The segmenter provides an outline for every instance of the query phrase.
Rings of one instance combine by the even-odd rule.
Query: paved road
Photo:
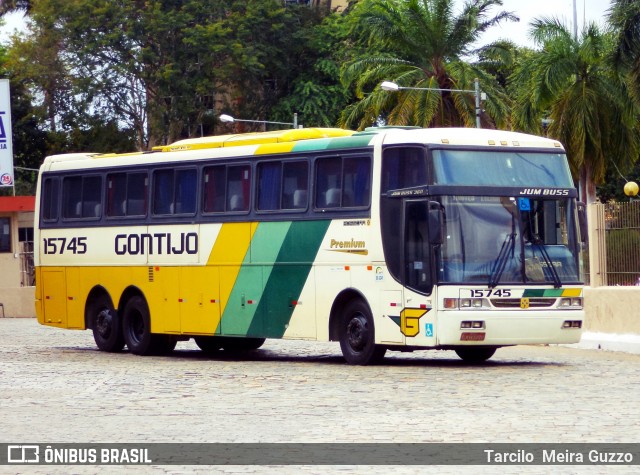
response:
[[[0,410],[2,438],[6,443],[119,442],[606,442],[637,442],[640,431],[640,355],[568,348],[526,346],[500,349],[489,362],[481,366],[466,365],[452,352],[388,353],[384,365],[367,367],[348,366],[342,361],[338,344],[269,340],[261,350],[240,356],[206,356],[191,342],[181,342],[170,357],[138,357],[128,353],[110,354],[97,351],[91,333],[41,327],[33,319],[0,319]],[[225,467],[224,472],[257,471],[256,467]],[[52,467],[34,468],[24,473],[49,473]],[[310,468],[303,473],[327,473],[326,468]],[[174,467],[155,468],[170,473],[184,473]],[[548,473],[550,467],[537,467],[532,473]],[[86,473],[113,471],[96,466]],[[284,473],[300,473],[300,467],[288,467]]]

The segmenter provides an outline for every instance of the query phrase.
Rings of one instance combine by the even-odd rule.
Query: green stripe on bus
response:
[[[253,236],[247,253],[224,310],[218,331],[224,335],[248,335],[257,336],[261,334],[261,329],[257,329],[258,333],[254,335],[249,333],[249,329],[257,315],[260,316],[259,305],[263,297],[263,283],[268,277],[277,258],[286,236],[292,223],[288,222],[264,222],[259,224]]]
[[[253,321],[248,331],[247,335],[260,335],[271,338],[281,338],[285,332],[303,288],[307,280],[320,246],[330,224],[330,219],[319,221],[301,221],[293,222],[283,242],[275,264],[265,282],[263,296],[258,305],[257,317]],[[313,308],[308,308],[308,315],[314,315]],[[309,325],[315,325],[315,321],[310,321]]]
[[[291,152],[298,152],[320,150],[326,150],[350,148],[364,147],[368,146],[372,138],[371,134],[362,136],[340,137],[296,142]]]
[[[523,298],[540,297],[558,297],[562,296],[563,289],[525,289],[523,294]]]

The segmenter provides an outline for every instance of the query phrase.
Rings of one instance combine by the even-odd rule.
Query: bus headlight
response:
[[[443,304],[445,309],[487,309],[491,307],[487,299],[483,298],[462,298],[460,299],[450,298],[443,299]]]
[[[571,298],[561,298],[558,304],[558,308],[567,309],[583,309],[583,297],[573,297]]]

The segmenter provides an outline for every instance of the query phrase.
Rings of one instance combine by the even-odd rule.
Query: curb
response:
[[[592,349],[608,351],[622,352],[636,354],[640,354],[640,335],[636,334],[617,334],[594,332],[584,332],[580,342],[576,344],[566,345],[568,347],[583,349]]]

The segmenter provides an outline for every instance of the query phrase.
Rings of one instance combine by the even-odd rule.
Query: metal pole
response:
[[[479,79],[475,78],[475,97],[476,119],[476,126],[477,128],[481,128],[481,116],[480,111],[481,113],[480,104],[480,90]]]
[[[293,128],[296,129],[298,128],[298,117],[297,113],[294,113],[293,120]]]

